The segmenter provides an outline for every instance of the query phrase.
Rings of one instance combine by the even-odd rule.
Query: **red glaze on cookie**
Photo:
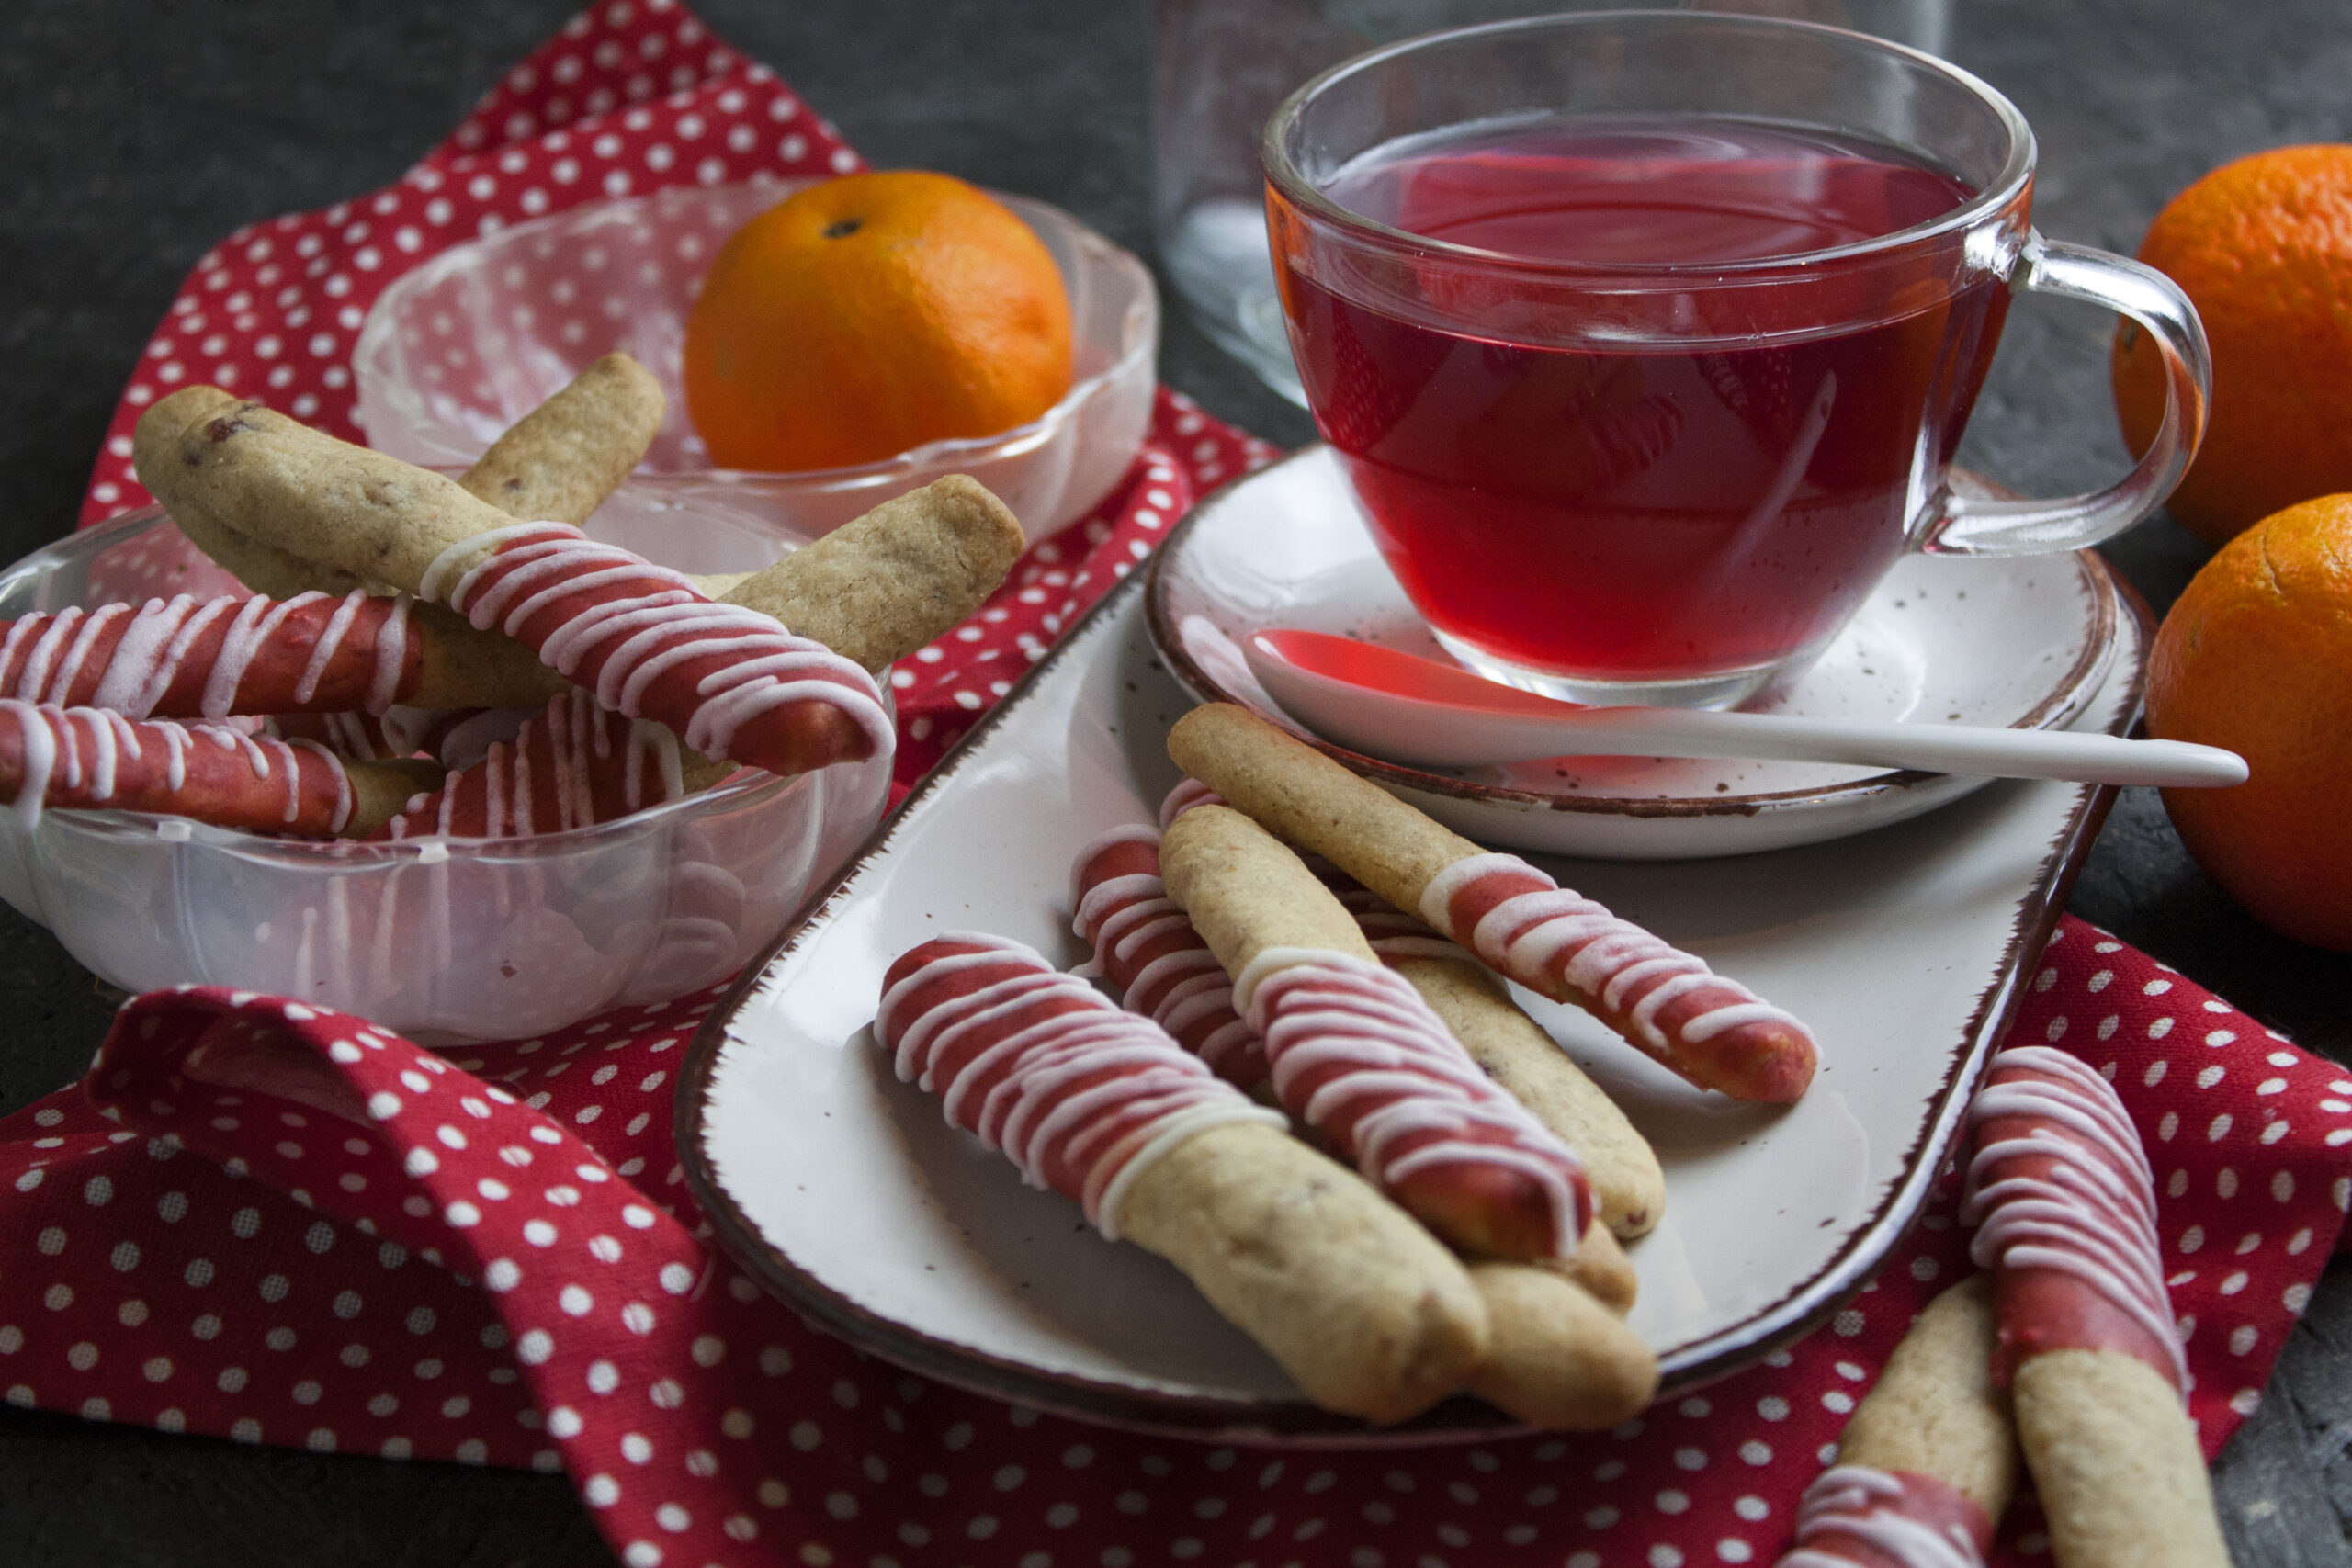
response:
[[[104,707],[133,719],[382,710],[416,687],[422,646],[409,629],[410,596],[377,596],[355,590],[338,599],[314,592],[278,601],[260,596],[151,599],[137,609],[123,604],[27,615],[0,626],[0,696],[54,705]]]
[[[263,719],[260,731],[286,740],[306,740],[317,743],[345,761],[374,761],[393,760],[411,755],[414,748],[400,750],[383,720],[362,711],[344,711],[322,713],[284,713],[272,715]]]
[[[1210,1127],[1241,1120],[1284,1125],[1279,1114],[1252,1103],[1148,1020],[1114,1007],[1082,978],[1058,972],[1023,944],[980,933],[953,932],[904,953],[888,970],[874,1031],[901,1078],[940,1096],[945,1119],[1008,1155],[1030,1185],[1051,1189],[1080,1203],[1090,1223],[1116,1240],[1118,1205],[1136,1177],[1170,1148]]]
[[[1277,1098],[1293,1115],[1313,1126],[1371,1180],[1439,1235],[1471,1254],[1521,1260],[1570,1257],[1592,1218],[1592,1201],[1584,1168],[1571,1151],[1481,1070],[1408,983],[1385,968],[1334,951],[1276,948],[1261,953],[1235,984],[1246,1018],[1262,1038]]]
[[[1234,1009],[1231,980],[1183,911],[1168,897],[1159,863],[1159,832],[1139,824],[1112,830],[1081,849],[1073,866],[1073,931],[1093,948],[1095,967],[1118,988],[1126,1009],[1148,1016],[1222,1077],[1246,1090],[1267,1078],[1268,1065],[1258,1035]]]
[[[2157,1238],[2152,1174],[2136,1131],[2115,1091],[2100,1075],[2066,1053],[2048,1046],[2017,1046],[1998,1054],[1968,1114],[1975,1149],[1968,1168],[1961,1219],[1978,1227],[1971,1250],[1977,1266],[1995,1270],[1999,1329],[1993,1367],[2004,1386],[2022,1360],[2061,1348],[2115,1350],[2139,1358],[2185,1392],[2186,1369],[2164,1280]]]
[[[1734,981],[1713,974],[1704,962],[1568,889],[1517,856],[1495,853],[1464,857],[1434,875],[1422,896],[1421,916],[1494,969],[1547,997],[1581,1005],[1634,1045],[1690,1081],[1745,1100],[1783,1103],[1797,1100],[1812,1081],[1817,1049],[1804,1024]]]
[[[347,823],[353,805],[352,786],[341,761],[316,743],[250,735],[224,725],[130,720],[109,709],[40,707],[17,699],[0,699],[0,801],[10,802],[25,832],[33,830],[42,807],[112,808],[183,816],[218,826],[305,837],[331,837]]]
[[[463,613],[478,629],[498,628],[531,647],[548,666],[594,693],[598,704],[623,715],[662,722],[697,751],[786,775],[888,752],[894,735],[877,688],[863,668],[754,610],[707,600],[690,580],[615,547],[594,542],[570,525],[538,521],[496,529],[453,545],[424,574],[420,595]]]

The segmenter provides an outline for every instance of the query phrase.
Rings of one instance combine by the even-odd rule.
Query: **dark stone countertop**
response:
[[[195,257],[236,225],[367,191],[391,179],[453,124],[503,69],[561,25],[576,0],[12,0],[0,15],[0,558],[12,558],[70,527],[107,417],[143,344]],[[1052,200],[1148,256],[1150,13],[1139,0],[1077,5],[1044,0],[703,0],[714,29],[773,65],[876,164],[930,165]],[[0,1409],[0,1562],[591,1564],[611,1562],[566,1484],[555,1477],[268,1450]],[[2220,161],[2267,146],[2346,138],[2352,113],[2352,10],[2336,0],[2269,0],[2225,8],[2189,0],[1958,0],[1952,56],[2017,100],[2041,139],[2037,220],[2048,234],[2129,252],[2165,197]],[[2085,870],[2071,906],[2328,1055],[2352,1057],[2352,959],[2286,942],[2248,919],[2188,860],[2152,791],[2126,791]],[[2352,1565],[2344,1527],[2352,1501],[2352,1263],[2331,1269],[2258,1413],[2216,1467],[2225,1526],[2241,1565]],[[1962,460],[2023,491],[2054,493],[2103,482],[2125,462],[2104,389],[2109,318],[2088,309],[2030,300],[2015,310]],[[0,908],[0,1109],[13,1109],[75,1077],[103,1030],[110,1006],[46,933]],[[1307,422],[1227,361],[1171,309],[1162,373],[1213,411],[1284,444],[1307,438]],[[2181,529],[2158,518],[2108,552],[2160,610],[2205,554]]]

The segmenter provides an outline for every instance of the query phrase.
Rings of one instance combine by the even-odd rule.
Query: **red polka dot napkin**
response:
[[[1736,1563],[1768,1561],[1788,1541],[1793,1504],[1914,1313],[1968,1267],[1948,1184],[1889,1267],[1820,1333],[1760,1366],[1602,1436],[1369,1454],[1248,1450],[1145,1439],[1016,1410],[904,1374],[811,1331],[710,1250],[671,1144],[672,1078],[711,992],[442,1058],[352,1019],[254,995],[197,990],[142,997],[125,1010],[85,1081],[0,1122],[0,1390],[12,1404],[321,1450],[567,1471],[625,1563],[1111,1568],[1193,1561],[1327,1568]],[[510,74],[446,144],[385,193],[240,231],[201,262],[140,367],[92,481],[87,520],[141,501],[127,470],[130,423],[155,395],[197,378],[252,392],[350,435],[347,357],[367,305],[390,276],[454,242],[578,200],[675,183],[854,169],[855,156],[784,86],[665,0],[614,0],[582,15]],[[2150,1147],[2199,1431],[2210,1454],[2253,1407],[2352,1201],[2352,1081],[2144,956],[2069,920],[2043,960],[2014,1037],[2057,1043],[2112,1077]],[[929,765],[1205,487],[1266,459],[1269,451],[1169,394],[1130,475],[1088,520],[1035,546],[984,614],[899,668],[902,780]],[[2004,1527],[2004,1562],[2046,1551],[2030,1501]]]
[[[1150,1440],[1025,1412],[908,1376],[808,1329],[707,1247],[670,1145],[671,1077],[707,997],[443,1059],[349,1018],[265,998],[199,990],[150,995],[126,1008],[85,1083],[0,1123],[0,1383],[11,1403],[325,1450],[567,1470],[626,1562],[820,1564],[1245,1562],[1385,1568],[1441,1564],[1666,1564],[1767,1561],[1788,1541],[1793,1505],[1915,1312],[1969,1268],[1949,1183],[1880,1277],[1810,1340],[1606,1435],[1375,1454],[1257,1451]],[[2058,1043],[2112,1077],[2151,1151],[2172,1292],[2195,1382],[2191,1406],[2210,1453],[2250,1410],[2340,1228],[2351,1183],[2352,1080],[2096,930],[2069,920],[2047,953],[2013,1037]],[[2041,1550],[2030,1502],[2015,1508],[2002,1537],[2006,1562]]]

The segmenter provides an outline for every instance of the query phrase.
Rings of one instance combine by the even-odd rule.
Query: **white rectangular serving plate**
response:
[[[1087,955],[1069,929],[1069,864],[1077,847],[1113,826],[1150,819],[1178,774],[1163,749],[1167,728],[1191,705],[1149,646],[1138,571],[1112,592],[888,818],[834,887],[704,1022],[679,1088],[678,1142],[688,1178],[729,1252],[779,1298],[867,1351],[950,1382],[1084,1419],[1217,1440],[1383,1443],[1491,1436],[1510,1421],[1465,1396],[1401,1427],[1378,1429],[1309,1406],[1280,1371],[1159,1258],[1099,1238],[1067,1199],[1023,1186],[1010,1164],[943,1122],[936,1100],[898,1081],[868,1031],[888,964],[944,930],[978,929],[1021,940],[1068,966]],[[1831,842],[1743,857],[1652,863],[1548,860],[1545,868],[1808,1020],[1823,1061],[1811,1092],[1793,1108],[1745,1105],[1691,1089],[1577,1011],[1521,996],[1570,1054],[1612,1094],[1660,1153],[1668,1193],[1662,1224],[1630,1247],[1642,1287],[1631,1321],[1660,1355],[1664,1398],[1740,1369],[1821,1322],[1871,1274],[1917,1215],[1964,1107],[2114,792],[2058,783],[2003,782],[1912,821]],[[2145,612],[2132,600],[2109,676],[2076,725],[2121,733],[2137,716]]]

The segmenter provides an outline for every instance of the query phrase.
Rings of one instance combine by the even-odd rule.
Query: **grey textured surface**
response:
[[[0,559],[68,529],[107,418],[142,344],[195,256],[237,224],[362,192],[388,181],[449,127],[498,73],[566,18],[573,0],[9,0],[0,17]],[[1138,0],[981,4],[969,0],[706,0],[698,8],[717,30],[773,64],[877,164],[931,165],[1063,204],[1125,243],[1148,253],[1148,7]],[[564,1483],[551,1478],[259,1450],[0,1410],[0,1563],[595,1564],[611,1562]],[[2018,100],[2042,141],[2038,220],[2051,235],[2130,251],[2165,197],[2217,162],[2268,145],[2345,138],[2352,110],[2352,10],[2337,0],[2271,0],[2223,8],[2199,0],[1959,0],[1953,55]],[[2153,794],[2134,790],[2120,802],[2075,892],[2072,906],[2320,1051],[2352,1056],[2352,960],[2284,942],[2236,910],[2185,856]],[[2216,1468],[2225,1522],[2242,1565],[2352,1564],[2343,1527],[2352,1503],[2352,1263],[2331,1269],[2257,1415]],[[2031,300],[2015,311],[1962,460],[2030,492],[2085,488],[2123,464],[2105,391],[2106,317]],[[0,909],[0,1109],[12,1109],[75,1077],[99,1037],[109,1006],[46,934]],[[1163,373],[1216,412],[1286,444],[1309,434],[1306,420],[1226,361],[1177,315],[1170,321]],[[2178,527],[2160,519],[2109,553],[2161,609],[2204,554]]]

